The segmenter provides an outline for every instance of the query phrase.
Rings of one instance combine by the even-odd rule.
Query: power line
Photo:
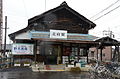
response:
[[[45,12],[46,10],[46,0],[45,1]]]
[[[95,21],[99,19],[108,14],[120,7],[120,5],[118,6],[104,14],[94,20]]]
[[[120,0],[117,0],[117,1],[113,3],[101,11],[90,18],[90,19],[95,17],[103,12],[111,7],[120,1]]]
[[[26,1],[22,0],[23,2],[23,6],[25,10],[25,14],[28,19],[28,15],[26,7],[25,2]]]

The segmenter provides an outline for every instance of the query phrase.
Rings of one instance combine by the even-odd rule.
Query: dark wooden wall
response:
[[[41,14],[41,18],[40,16],[37,17],[39,18],[31,22],[29,22],[29,27],[30,27],[38,31],[49,31],[50,29],[63,30],[67,30],[69,34],[70,33],[77,33],[88,34],[88,29],[89,31],[88,27],[89,29],[90,24],[86,22],[79,17],[75,15],[69,11],[64,9],[60,9],[62,10],[59,10],[55,12],[48,13],[43,16]]]

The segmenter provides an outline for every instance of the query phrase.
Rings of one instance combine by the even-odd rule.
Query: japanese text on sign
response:
[[[19,44],[15,43],[17,44],[13,44],[12,49],[12,54],[17,54],[19,55],[24,54],[22,55],[27,54],[33,54],[33,44]]]
[[[63,30],[50,30],[50,38],[67,38],[67,31]]]

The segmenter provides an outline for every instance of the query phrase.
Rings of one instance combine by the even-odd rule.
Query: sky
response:
[[[15,32],[21,29],[26,27],[28,23],[28,19],[29,19],[37,15],[39,15],[44,12],[54,8],[58,6],[64,1],[66,1],[68,5],[69,6],[76,11],[87,18],[88,19],[96,24],[96,27],[88,32],[90,33],[88,34],[94,35],[99,37],[103,37],[103,31],[112,31],[115,37],[114,39],[116,39],[120,41],[120,6],[120,0],[3,0],[3,17],[7,16],[8,20],[7,21],[7,28],[8,26],[7,33],[7,43],[8,43],[12,42],[9,39],[8,34]],[[106,8],[116,2],[113,6],[104,11],[99,14],[98,14],[98,13]],[[95,16],[97,14],[99,15]],[[100,17],[102,18],[99,18]],[[98,18],[100,19],[97,19]],[[4,28],[4,25],[3,26]]]

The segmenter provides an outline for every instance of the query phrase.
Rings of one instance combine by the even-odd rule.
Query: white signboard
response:
[[[65,30],[50,30],[50,38],[65,38],[66,40],[67,36],[67,31]]]
[[[33,51],[34,45],[32,44],[26,44],[18,43],[14,43],[12,46],[12,54],[15,55],[13,54],[18,55],[25,55],[30,54],[28,55],[33,55]]]

